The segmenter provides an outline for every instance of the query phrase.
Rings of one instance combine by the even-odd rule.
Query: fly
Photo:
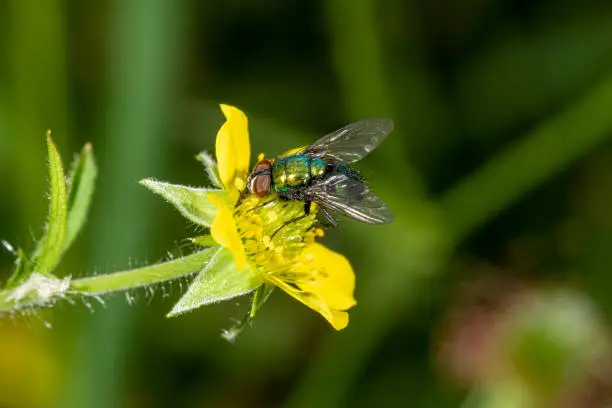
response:
[[[349,165],[362,159],[379,145],[393,129],[393,121],[385,118],[371,118],[350,124],[321,138],[311,145],[301,150],[294,150],[273,160],[262,160],[257,163],[249,177],[243,196],[250,193],[262,198],[274,193],[282,200],[304,201],[304,215],[288,221],[286,225],[308,216],[313,202],[319,205],[322,213],[333,226],[338,224],[332,213],[338,213],[366,224],[388,224],[395,216],[382,200],[374,194],[357,171]]]

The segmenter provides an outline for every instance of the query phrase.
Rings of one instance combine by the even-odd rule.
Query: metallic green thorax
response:
[[[299,154],[279,158],[275,160],[272,169],[272,190],[281,195],[288,193],[290,189],[295,188],[304,187],[308,185],[313,178],[323,176],[327,167],[325,161],[322,159]]]

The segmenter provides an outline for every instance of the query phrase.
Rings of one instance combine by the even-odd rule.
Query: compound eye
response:
[[[259,197],[263,197],[267,196],[270,192],[271,184],[271,171],[272,165],[270,161],[266,160],[262,160],[254,167],[249,185],[249,188],[252,193]]]
[[[267,196],[270,192],[271,182],[271,174],[259,174],[253,178],[251,186],[252,193],[259,197],[263,197]]]
[[[257,163],[253,169],[252,174],[258,173],[271,170],[272,165],[270,161],[268,160],[262,160]]]

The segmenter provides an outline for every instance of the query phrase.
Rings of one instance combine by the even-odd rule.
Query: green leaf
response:
[[[144,179],[139,182],[155,193],[160,195],[176,207],[181,214],[191,221],[209,229],[217,213],[217,206],[207,199],[207,194],[214,192],[217,194],[223,193],[221,190],[200,188],[195,188],[179,185],[175,185],[150,179]]]
[[[87,143],[80,154],[75,161],[71,170],[68,183],[69,187],[68,196],[68,208],[66,230],[66,235],[63,247],[64,252],[68,249],[82,228],[86,220],[90,205],[94,189],[94,185],[97,174],[97,168],[93,154],[91,144]]]
[[[31,265],[25,254],[21,248],[19,248],[16,253],[17,257],[16,257],[14,270],[6,285],[6,289],[14,288],[27,279],[31,272]]]
[[[196,159],[202,163],[205,167],[208,176],[211,183],[216,187],[222,189],[225,187],[221,181],[218,171],[218,167],[216,162],[213,157],[209,154],[207,152],[203,151],[196,156]]]
[[[191,284],[184,296],[180,299],[167,316],[172,317],[195,309],[201,306],[231,299],[245,294],[254,290],[262,284],[261,278],[252,274],[247,265],[242,271],[237,270],[234,258],[231,252],[225,248],[220,247],[203,270],[199,273]]]
[[[48,158],[50,193],[49,214],[45,234],[38,243],[33,257],[34,267],[33,271],[45,275],[52,271],[59,261],[62,251],[66,233],[67,203],[67,191],[66,184],[62,162],[56,146],[51,138],[51,132],[47,131]]]

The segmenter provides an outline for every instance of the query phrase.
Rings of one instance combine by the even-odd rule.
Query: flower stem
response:
[[[179,278],[199,270],[207,263],[217,247],[211,247],[199,252],[167,262],[145,267],[103,275],[79,279],[72,281],[71,285],[71,289],[88,294],[102,294],[114,291],[119,291],[162,282]]]
[[[16,311],[21,309],[47,306],[60,299],[77,296],[99,295],[117,291],[121,291],[159,283],[180,278],[188,275],[201,269],[210,259],[216,247],[211,247],[190,255],[159,264],[109,274],[83,278],[72,280],[66,288],[62,289],[61,279],[45,280],[40,278],[32,279],[13,289],[0,291],[0,313]]]

